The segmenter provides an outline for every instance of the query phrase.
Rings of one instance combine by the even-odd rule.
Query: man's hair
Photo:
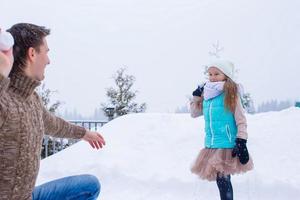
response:
[[[9,76],[15,72],[19,70],[23,70],[26,65],[27,55],[27,53],[30,47],[34,48],[38,53],[40,51],[40,47],[43,43],[43,38],[49,35],[51,30],[44,27],[28,23],[19,23],[14,25],[9,29],[7,31],[11,33],[14,39],[13,53],[14,57],[14,63],[11,71]]]

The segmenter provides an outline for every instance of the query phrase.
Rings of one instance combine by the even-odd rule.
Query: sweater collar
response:
[[[16,93],[22,97],[26,98],[33,94],[35,88],[41,84],[41,82],[37,80],[35,80],[27,76],[22,72],[21,71],[17,71],[11,75],[10,80],[10,88]]]

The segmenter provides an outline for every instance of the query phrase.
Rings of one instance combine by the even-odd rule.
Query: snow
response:
[[[201,180],[190,172],[190,166],[204,143],[204,123],[202,117],[194,119],[187,114],[143,114],[132,114],[117,118],[99,129],[108,143],[103,150],[98,151],[91,149],[87,143],[80,142],[63,151],[56,154],[42,161],[37,183],[40,184],[58,178],[70,175],[89,173],[96,175],[102,184],[100,199],[109,200],[180,200],[184,199],[195,200],[214,200],[219,199],[218,189],[215,182],[209,182]],[[271,112],[252,115],[247,115],[249,136],[248,143],[248,148],[254,160],[255,169],[245,174],[232,176],[235,199],[244,200],[249,199],[262,200],[297,199],[300,191],[300,159],[299,155],[300,151],[298,147],[300,124],[300,108],[291,108],[278,112]]]

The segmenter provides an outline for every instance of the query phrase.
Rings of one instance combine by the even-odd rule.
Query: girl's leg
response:
[[[222,174],[218,173],[218,175],[216,181],[219,189],[221,200],[233,200],[233,190],[230,178],[230,175],[226,175],[226,176]]]

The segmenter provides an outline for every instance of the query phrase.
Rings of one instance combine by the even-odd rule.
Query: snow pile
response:
[[[102,187],[100,199],[111,200],[166,200],[170,199],[175,200],[183,199],[196,200],[210,200],[219,199],[217,187],[215,183],[200,180],[190,172],[190,166],[203,145],[204,133],[203,134],[204,125],[202,117],[193,119],[187,114],[132,114],[113,120],[99,130],[105,137],[107,144],[103,150],[97,151],[91,149],[87,143],[81,142],[42,161],[38,180],[38,184],[65,176],[86,173],[95,174],[100,180]],[[300,161],[298,143],[300,139],[300,108],[291,108],[280,112],[272,112],[247,116],[248,120],[248,130],[249,134],[248,147],[255,163],[255,169],[245,174],[232,177],[235,198],[240,200],[253,199],[297,199],[300,191]]]

